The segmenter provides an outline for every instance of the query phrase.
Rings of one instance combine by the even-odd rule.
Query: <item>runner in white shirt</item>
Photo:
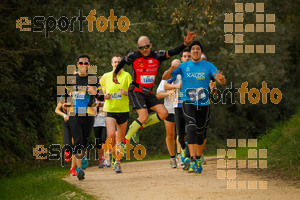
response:
[[[164,86],[166,82],[166,80],[162,80],[159,85],[157,89],[157,93],[156,95],[157,99],[164,98],[164,105],[166,108],[168,112],[168,116],[167,117],[164,121],[166,130],[166,141],[167,147],[171,158],[170,164],[172,169],[173,168],[177,168],[177,164],[175,154],[175,129],[174,110],[174,104],[172,100],[171,95],[172,91],[168,91],[164,89]],[[180,90],[181,87],[181,83],[180,83],[176,85]]]
[[[96,101],[97,105],[97,115],[95,116],[94,127],[95,141],[97,149],[99,161],[99,165],[98,166],[99,168],[103,168],[104,163],[104,159],[102,145],[105,143],[107,135],[106,128],[105,117],[105,113],[103,110],[103,106],[104,102],[102,102]]]

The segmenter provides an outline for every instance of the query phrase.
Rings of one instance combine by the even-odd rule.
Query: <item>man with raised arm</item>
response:
[[[123,68],[125,64],[132,66],[132,73],[131,73],[133,81],[129,88],[128,94],[133,107],[138,112],[138,118],[131,124],[129,128],[126,136],[124,140],[120,144],[124,148],[126,143],[127,145],[130,140],[144,123],[144,127],[146,127],[159,122],[165,119],[168,115],[168,111],[164,106],[156,97],[152,92],[152,88],[155,82],[157,75],[158,69],[161,63],[166,60],[170,57],[178,54],[182,52],[189,44],[196,35],[194,32],[189,32],[185,38],[184,36],[184,43],[177,47],[173,49],[167,51],[163,50],[155,51],[151,51],[152,44],[147,36],[141,36],[138,40],[138,51],[131,52],[121,60],[113,74],[113,81],[117,84],[119,84],[117,77],[118,72]],[[148,116],[148,109],[155,111],[156,112]]]

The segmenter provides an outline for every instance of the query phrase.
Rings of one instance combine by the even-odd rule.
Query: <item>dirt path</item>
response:
[[[127,199],[133,200],[138,199],[152,199],[237,199],[241,200],[246,199],[276,199],[285,200],[300,199],[300,188],[287,183],[285,181],[273,179],[268,179],[264,176],[259,176],[259,173],[250,173],[245,170],[236,172],[236,181],[247,181],[246,187],[248,187],[248,181],[267,181],[267,189],[227,189],[227,179],[217,179],[217,159],[207,158],[208,164],[203,166],[203,174],[189,174],[180,168],[175,169],[171,169],[169,165],[169,160],[149,161],[139,162],[123,163],[122,166],[123,173],[117,174],[110,168],[106,168],[100,169],[96,167],[90,167],[85,171],[86,175],[86,179],[78,182],[77,177],[67,177],[64,180],[82,189],[86,192],[95,196],[99,199],[111,200],[114,199],[118,200]]]

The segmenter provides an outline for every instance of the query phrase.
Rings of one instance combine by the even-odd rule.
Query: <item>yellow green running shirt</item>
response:
[[[103,110],[106,112],[119,113],[128,112],[130,111],[129,106],[129,100],[128,96],[122,95],[121,96],[120,89],[121,88],[123,88],[127,93],[130,84],[132,81],[131,75],[128,72],[122,71],[121,72],[117,77],[120,84],[115,84],[113,81],[113,71],[111,72],[105,73],[100,80],[100,84],[105,95],[106,94],[111,94],[112,99],[106,99],[104,105]]]

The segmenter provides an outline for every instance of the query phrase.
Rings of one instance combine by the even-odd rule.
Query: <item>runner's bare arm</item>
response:
[[[181,83],[175,84],[171,84],[167,82],[165,83],[164,88],[165,90],[180,89],[182,88],[182,81],[179,82]]]
[[[61,102],[59,102],[56,107],[55,112],[57,114],[63,117],[65,122],[67,122],[69,120],[69,116],[63,112],[61,110],[62,106]]]
[[[168,96],[169,96],[170,93],[168,92],[158,92],[156,95],[157,98],[160,99],[164,98]]]
[[[175,69],[179,67],[180,63],[180,60],[176,59],[172,61],[171,66],[167,71],[165,71],[162,77],[163,80],[166,80],[172,77],[171,74]]]

